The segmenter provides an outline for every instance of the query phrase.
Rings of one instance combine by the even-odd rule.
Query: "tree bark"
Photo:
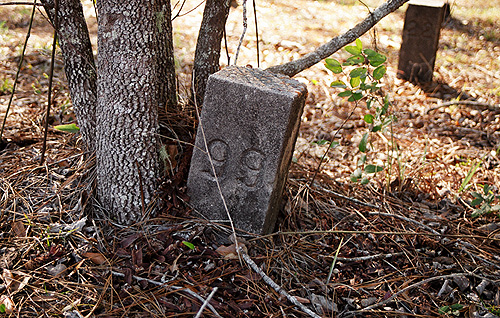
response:
[[[397,9],[410,0],[389,0],[380,6],[366,17],[364,20],[345,33],[332,39],[328,43],[324,44],[312,52],[299,59],[280,65],[269,67],[267,70],[272,72],[286,75],[291,77],[312,66],[318,63],[322,60],[328,57],[343,47],[352,42],[368,31],[384,17]]]
[[[171,83],[165,76],[168,70],[163,61],[173,61],[173,56],[167,56],[172,39],[167,26],[170,16],[170,0],[153,0],[145,2],[141,0],[97,0],[99,16],[98,25],[98,80],[97,152],[96,150],[98,193],[100,204],[121,224],[129,224],[139,221],[149,211],[154,211],[155,191],[159,174],[158,145],[158,107],[171,93]],[[164,42],[156,42],[163,38]]]
[[[94,151],[96,135],[95,129],[96,125],[97,85],[97,80],[96,69],[88,30],[83,12],[82,6],[79,0],[58,0],[58,26],[56,26],[64,62],[64,68],[68,82],[70,94],[74,109],[83,139],[90,151]],[[52,23],[54,23],[54,0],[41,0],[44,8]]]
[[[163,11],[159,11],[155,13],[155,19],[159,32],[155,33],[157,37],[156,41],[160,44],[157,47],[158,54],[163,58],[158,61],[158,69],[160,78],[164,79],[164,85],[160,85],[159,98],[159,102],[160,110],[164,109],[168,113],[179,111],[178,107],[175,66],[173,40],[173,31],[171,17],[171,9],[170,2],[166,1],[162,8]]]
[[[219,63],[222,39],[226,22],[228,17],[230,6],[230,0],[207,0],[206,2],[201,25],[197,41],[193,70],[192,101],[196,100],[197,105],[202,105],[207,81],[210,75],[218,71],[220,67]]]

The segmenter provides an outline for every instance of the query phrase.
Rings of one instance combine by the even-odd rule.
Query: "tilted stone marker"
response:
[[[188,179],[188,193],[191,199],[191,204],[197,211],[210,220],[229,225],[229,220],[213,172],[211,162],[215,168],[216,176],[235,227],[251,233],[264,234],[272,231],[276,221],[300,123],[300,119],[307,94],[307,89],[304,85],[295,80],[258,69],[231,66],[211,75],[207,84],[205,97]],[[206,151],[207,143],[211,161]]]
[[[406,13],[399,58],[398,69],[398,77],[412,82],[423,83],[431,82],[432,78],[438,45],[441,26],[445,12],[445,5],[444,1],[434,0],[411,0]]]

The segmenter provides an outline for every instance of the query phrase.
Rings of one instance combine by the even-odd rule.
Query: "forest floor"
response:
[[[87,215],[94,171],[92,159],[86,160],[79,137],[49,128],[45,164],[40,163],[47,96],[52,30],[39,11],[36,15],[0,149],[0,317],[194,317],[204,303],[203,317],[304,317],[309,315],[270,286],[264,273],[284,291],[321,317],[434,317],[438,316],[493,317],[500,315],[500,211],[491,211],[499,204],[500,184],[500,0],[480,1],[454,0],[451,4],[451,18],[442,28],[432,86],[420,87],[396,78],[397,62],[406,5],[380,22],[374,31],[360,37],[365,47],[377,49],[388,58],[383,90],[397,119],[387,130],[371,134],[367,162],[386,168],[369,178],[367,186],[350,180],[362,155],[357,147],[368,126],[363,119],[368,110],[363,104],[357,107],[337,95],[340,91],[329,84],[340,78],[320,63],[294,77],[307,85],[309,92],[282,208],[274,235],[241,238],[251,260],[237,258],[234,245],[221,246],[214,238],[215,225],[196,218],[184,204],[172,204],[172,197],[184,198],[181,187],[164,189],[165,211],[155,219],[121,228],[98,214]],[[248,9],[249,26],[237,64],[264,68],[300,57],[345,31],[367,16],[367,8],[358,1],[269,0],[257,1],[259,61],[251,0]],[[0,5],[0,118],[5,116],[31,14],[31,7]],[[174,23],[177,69],[182,98],[187,96],[192,59],[203,6],[191,11],[199,1],[188,0]],[[55,63],[54,104],[49,121],[50,126],[75,122],[60,59]],[[233,60],[242,30],[242,5],[231,11],[227,28],[227,51]],[[84,1],[94,45],[96,34],[95,14],[90,2]],[[177,149],[179,156],[172,166],[174,172],[181,168],[183,149]],[[332,56],[343,61],[350,55],[342,49]],[[474,191],[487,200],[473,207]],[[366,1],[373,9],[383,1]],[[329,141],[338,142],[339,146],[329,150]],[[228,64],[223,46],[222,64]]]

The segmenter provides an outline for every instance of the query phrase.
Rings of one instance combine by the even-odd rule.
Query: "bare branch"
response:
[[[383,18],[397,9],[409,0],[389,0],[380,6],[366,17],[364,20],[345,33],[332,39],[328,43],[324,44],[312,52],[299,59],[280,65],[270,67],[266,70],[276,73],[280,73],[289,76],[293,76],[314,65],[331,55],[346,45],[354,41],[369,30]]]

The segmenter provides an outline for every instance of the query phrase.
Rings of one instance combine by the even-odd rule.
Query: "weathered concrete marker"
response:
[[[424,83],[432,81],[434,67],[441,26],[445,12],[445,5],[444,1],[436,0],[411,0],[406,13],[399,58],[398,69],[398,77],[413,82]]]
[[[208,80],[205,97],[188,179],[188,191],[193,208],[209,219],[230,225],[206,149],[206,142],[222,193],[236,228],[253,233],[262,234],[271,232],[275,224],[300,123],[300,119],[307,94],[305,85],[287,77],[256,69],[230,66],[212,75]],[[201,131],[202,126],[204,131],[204,137]]]

